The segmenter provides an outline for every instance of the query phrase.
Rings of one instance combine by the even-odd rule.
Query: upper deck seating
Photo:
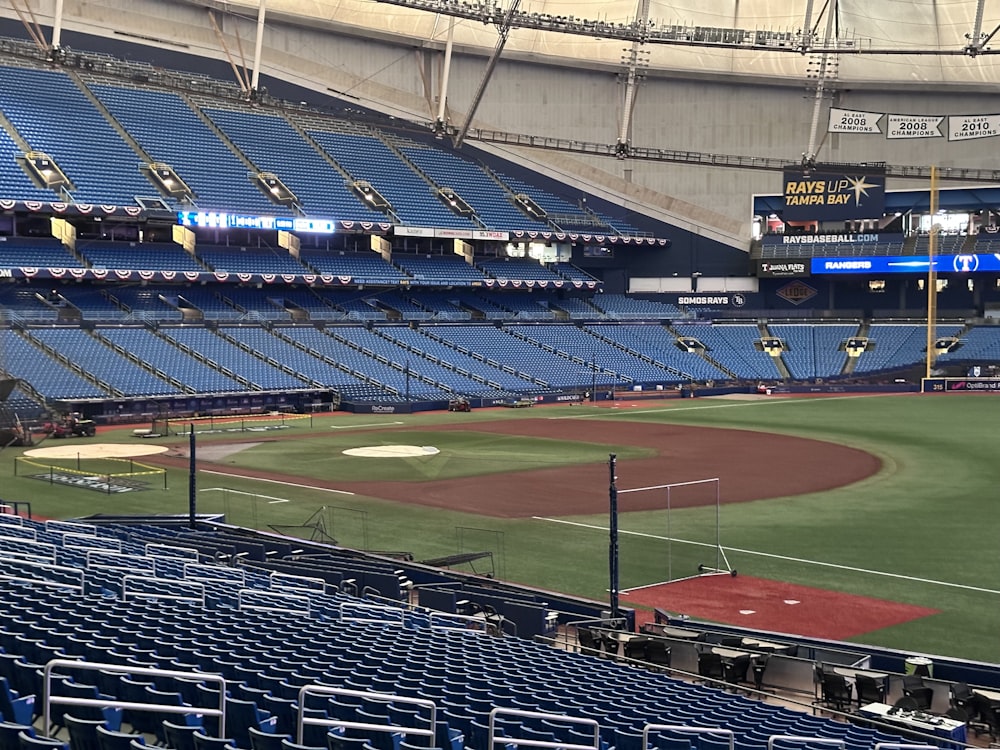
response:
[[[17,162],[17,158],[23,153],[5,129],[0,128],[0,197],[9,200],[54,201],[60,199],[55,190],[36,186],[28,175]]]
[[[439,149],[422,147],[415,143],[400,146],[400,150],[413,164],[430,178],[437,186],[450,188],[470,206],[487,228],[495,230],[528,230],[551,231],[546,223],[531,218],[516,207],[507,193],[480,167],[457,156]]]
[[[458,216],[442,204],[434,193],[434,189],[405,163],[380,139],[371,135],[312,129],[308,133],[353,179],[369,183],[391,206],[393,213],[402,224],[423,227],[445,227],[470,229],[476,226],[470,218]]]
[[[202,110],[253,163],[261,171],[276,174],[288,189],[294,193],[300,206],[307,215],[357,221],[387,221],[387,215],[365,205],[347,188],[345,177],[328,162],[282,117],[258,112],[237,111],[206,107]]]
[[[89,88],[155,162],[168,164],[194,193],[194,205],[199,209],[269,215],[290,215],[290,209],[270,201],[251,181],[251,169],[240,160],[195,113],[177,93],[95,84]]]
[[[0,109],[34,151],[42,151],[53,159],[72,184],[68,189],[76,202],[137,207],[137,197],[160,196],[155,187],[137,168],[143,160],[122,138],[76,84],[62,71],[0,66]]]

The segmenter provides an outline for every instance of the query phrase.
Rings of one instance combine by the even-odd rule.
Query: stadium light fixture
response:
[[[189,187],[169,164],[158,162],[147,164],[147,172],[157,186],[170,197],[182,199],[193,199],[193,194]]]
[[[288,188],[278,176],[270,172],[261,172],[256,177],[257,182],[273,202],[286,206],[293,206],[298,204],[297,196]]]
[[[461,216],[470,216],[475,213],[474,209],[467,203],[453,190],[447,187],[440,187],[437,192],[438,199],[455,213]]]
[[[41,182],[44,187],[56,190],[63,188],[69,189],[71,184],[69,179],[55,161],[46,153],[39,151],[32,151],[25,154],[24,163],[32,175]]]
[[[357,180],[351,184],[351,189],[360,200],[367,205],[377,210],[385,212],[392,209],[391,203],[368,182],[363,180]]]

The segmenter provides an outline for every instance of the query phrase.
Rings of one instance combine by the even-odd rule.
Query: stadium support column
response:
[[[447,127],[447,98],[453,49],[455,18],[451,16],[449,25],[444,56],[437,115],[434,126],[435,134],[445,134]]]
[[[616,482],[616,454],[611,453],[609,457],[609,581],[610,603],[610,614],[611,618],[617,618],[619,613],[619,558],[618,535],[618,492]]]
[[[497,22],[499,38],[490,57],[463,124],[454,139],[454,145],[457,149],[462,145],[470,127],[473,119],[507,41],[520,0],[512,0],[510,7],[501,20]]]
[[[936,166],[932,166],[930,172],[929,209],[931,222],[928,249],[928,272],[926,285],[927,295],[926,366],[925,377],[931,378],[935,357],[937,300],[937,277],[935,264],[939,226],[936,215],[938,210],[938,175]]]
[[[987,36],[982,33],[982,29],[985,0],[978,0],[973,29],[966,37],[969,41],[969,43],[964,50],[970,57],[974,57],[983,51],[984,47],[997,32],[997,28]]]
[[[815,164],[818,149],[817,140],[821,111],[826,92],[826,80],[837,77],[838,58],[836,54],[825,51],[820,53],[816,71],[807,70],[807,77],[815,74],[816,80],[813,111],[807,148],[803,155],[803,167],[809,167]],[[834,23],[836,15],[836,0],[828,0],[825,10],[827,14],[827,22],[825,36],[825,47],[836,46],[836,39],[834,35]],[[804,26],[802,52],[806,55],[813,34],[809,28]],[[807,9],[806,22],[810,21],[812,3],[810,2]]]
[[[642,46],[646,37],[649,24],[649,0],[639,0],[635,24],[640,36],[626,51],[622,61],[625,67],[624,78],[625,89],[622,101],[621,119],[616,146],[617,158],[624,159],[631,155],[630,142],[631,121],[636,97],[636,90],[641,79],[648,55]]]
[[[64,9],[64,0],[56,0],[54,12],[51,47],[52,53],[58,53],[61,47],[61,37]]]
[[[252,77],[249,93],[251,97],[256,97],[259,89],[259,81],[263,39],[265,30],[266,0],[259,0],[256,34]]]

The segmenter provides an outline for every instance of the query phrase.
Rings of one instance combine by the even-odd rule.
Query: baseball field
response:
[[[326,535],[351,548],[409,552],[418,560],[472,551],[489,551],[477,571],[549,590],[607,600],[610,455],[614,453],[620,529],[620,580],[623,603],[643,609],[651,605],[644,587],[659,583],[657,605],[675,612],[754,627],[809,633],[808,624],[841,617],[850,621],[837,637],[912,651],[1000,662],[1000,516],[995,507],[1000,486],[1000,448],[996,427],[1000,400],[985,394],[678,399],[401,415],[328,414],[284,422],[279,429],[230,430],[224,423],[194,430],[197,511],[224,513],[230,523],[307,537]],[[30,502],[35,517],[69,518],[99,513],[187,513],[191,439],[185,435],[137,438],[132,427],[100,431],[96,438],[57,441],[68,457],[24,460],[23,449],[7,448],[0,461],[0,497]],[[135,459],[167,473],[114,474],[91,450],[105,444],[164,448],[166,452]],[[739,571],[732,576],[687,581],[701,565]],[[783,605],[765,621],[756,619],[775,595]]]

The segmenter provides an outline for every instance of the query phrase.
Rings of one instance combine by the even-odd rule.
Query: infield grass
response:
[[[310,489],[310,479],[424,479],[492,473],[486,481],[503,481],[499,471],[607,460],[608,451],[624,456],[636,448],[516,437],[479,432],[427,432],[425,426],[545,417],[602,420],[657,421],[799,435],[864,449],[882,458],[882,470],[867,480],[831,491],[722,506],[718,534],[730,563],[745,574],[922,605],[940,610],[940,614],[862,635],[859,641],[912,651],[1000,662],[1000,489],[1000,441],[997,437],[1000,398],[979,394],[936,396],[907,395],[737,401],[706,399],[648,402],[632,408],[551,407],[525,414],[511,410],[480,410],[471,414],[337,415],[312,418],[312,426],[289,429],[263,445],[224,458],[222,462],[295,474],[298,486],[282,486],[200,472],[197,479],[199,512],[224,512],[231,523],[254,527],[295,526],[317,517],[343,545],[376,550],[408,550],[419,559],[449,554],[475,544],[493,550],[499,574],[510,580],[605,601],[608,582],[608,515],[568,517],[574,525],[535,519],[507,520]],[[620,516],[622,589],[693,574],[699,562],[715,563],[716,511],[710,507],[629,513]],[[30,500],[37,516],[68,518],[97,513],[185,513],[187,508],[187,472],[170,469],[167,488],[113,496],[12,476],[12,448],[0,456],[0,494],[7,499]],[[345,446],[405,443],[440,447],[442,456],[416,460],[348,459],[339,453]],[[97,436],[106,443],[135,440],[126,429]],[[201,446],[238,439],[231,435],[199,437]],[[774,472],[795,472],[795,466],[774,455]],[[599,425],[590,425],[587,435],[600,434]],[[183,444],[185,437],[162,441]]]

